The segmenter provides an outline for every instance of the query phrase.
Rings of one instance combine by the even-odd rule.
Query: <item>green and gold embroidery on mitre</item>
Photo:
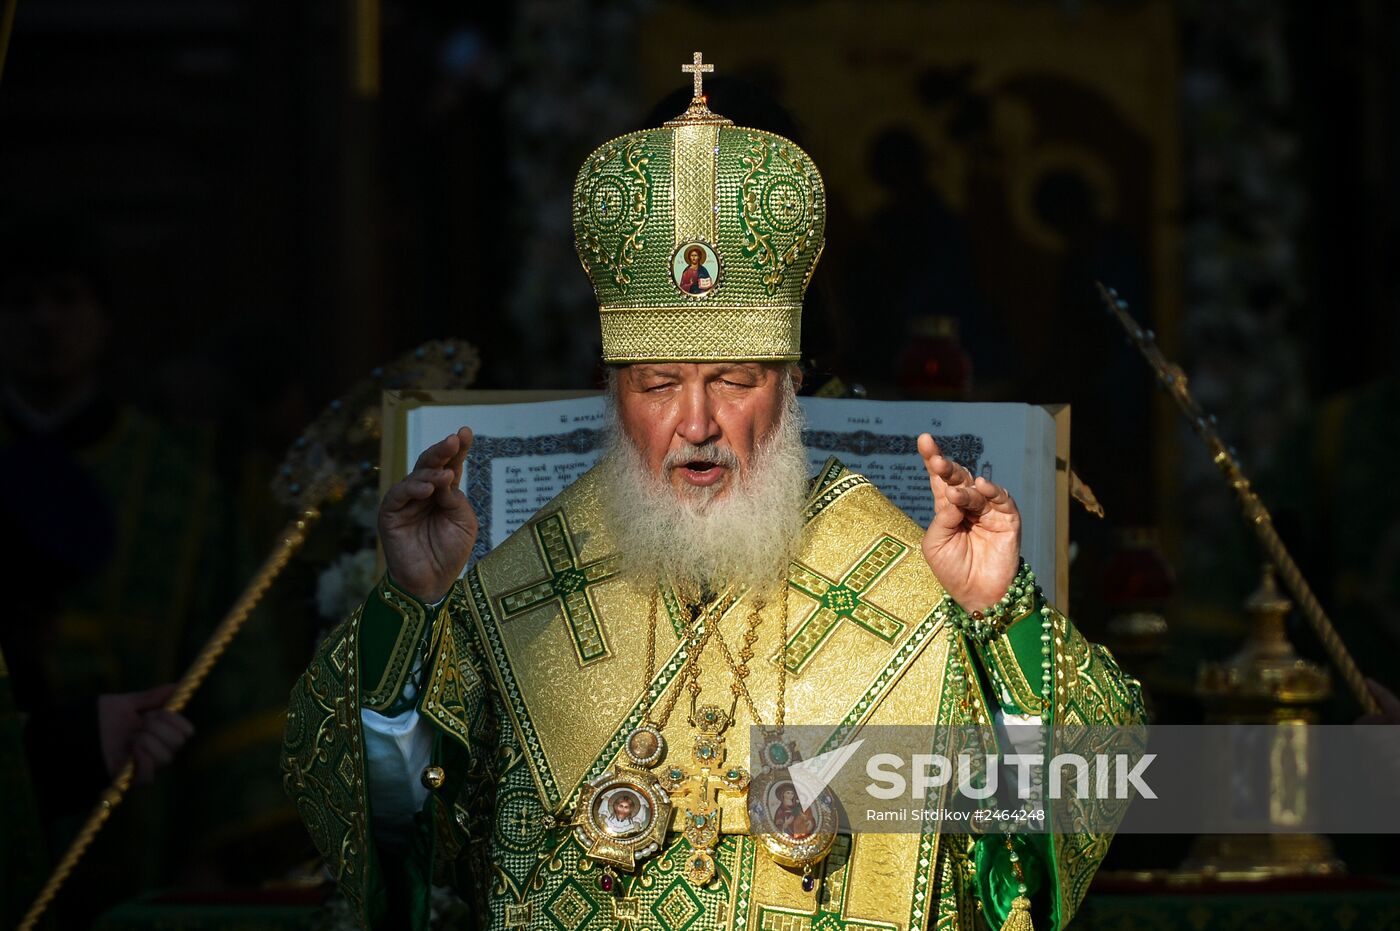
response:
[[[576,247],[600,305],[604,361],[614,364],[648,361],[796,360],[800,357],[801,301],[821,253],[827,208],[822,180],[810,157],[793,142],[763,130],[739,127],[708,109],[700,74],[712,68],[694,56],[695,96],[686,112],[662,127],[631,133],[604,144],[585,160],[574,186],[573,213]]]

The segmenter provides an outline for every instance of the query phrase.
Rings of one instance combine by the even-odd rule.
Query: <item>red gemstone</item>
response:
[[[608,892],[612,890],[613,886],[613,878],[609,875],[605,874],[600,877],[600,887],[603,891]]]

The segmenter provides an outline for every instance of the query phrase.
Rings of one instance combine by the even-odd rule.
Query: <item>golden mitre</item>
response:
[[[796,361],[800,358],[801,302],[823,248],[826,204],[822,179],[808,155],[791,141],[763,130],[739,127],[709,109],[701,85],[702,72],[712,70],[696,52],[693,63],[682,68],[694,73],[694,97],[686,112],[660,127],[627,134],[602,145],[582,164],[574,188],[573,213],[576,250],[594,288],[600,311],[604,361],[613,364],[653,361]]]

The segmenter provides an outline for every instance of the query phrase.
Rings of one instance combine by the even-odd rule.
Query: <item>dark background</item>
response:
[[[1072,610],[1083,630],[1126,651],[1124,665],[1147,680],[1160,720],[1201,720],[1196,665],[1231,654],[1248,627],[1242,599],[1258,585],[1260,557],[1206,454],[1094,301],[1093,279],[1114,283],[1185,371],[1275,510],[1276,522],[1367,672],[1394,683],[1400,627],[1400,501],[1387,468],[1397,421],[1395,240],[1400,81],[1388,63],[1400,47],[1400,7],[1382,0],[1115,2],[1016,0],[982,3],[512,3],[241,0],[21,0],[0,90],[0,269],[11,283],[40,268],[89,288],[100,315],[45,338],[62,341],[101,329],[79,400],[141,413],[172,457],[173,513],[207,512],[198,562],[173,559],[186,545],[167,533],[147,548],[150,585],[182,577],[183,625],[142,635],[197,643],[286,517],[267,489],[284,450],[322,408],[377,366],[430,338],[463,337],[481,351],[480,388],[590,388],[599,340],[590,292],[572,252],[568,194],[578,164],[598,143],[682,109],[690,80],[678,71],[696,47],[716,66],[709,102],[718,112],[799,138],[822,170],[831,201],[826,253],[808,300],[806,345],[814,371],[879,397],[911,396],[898,377],[919,317],[953,317],[973,371],[968,398],[1072,403],[1074,464],[1108,511],[1102,522],[1075,508]],[[318,574],[361,539],[350,517],[309,547],[262,615],[271,637],[212,685],[207,727],[171,778],[186,805],[227,757],[274,768],[279,705],[324,620],[315,601]],[[294,820],[272,784],[197,838],[199,872],[165,856],[143,882],[246,882],[285,869],[302,849]],[[87,506],[34,506],[34,473],[48,467],[28,451],[8,490],[21,548],[46,524],[104,551]],[[82,545],[11,567],[11,583],[46,580],[31,617],[46,617],[76,577],[106,579],[108,564],[80,565]],[[50,676],[50,689],[133,690],[178,672],[179,649],[139,676],[120,661]],[[1137,653],[1112,621],[1141,609],[1166,617],[1169,635]],[[100,418],[60,443],[75,464],[105,474]],[[13,352],[0,374],[7,405],[42,407]],[[4,646],[40,663],[52,643],[15,616]],[[1339,686],[1324,717],[1347,722],[1360,710]],[[1296,616],[1288,630],[1304,655],[1322,655]],[[121,518],[124,501],[113,482],[92,492]],[[110,600],[100,624],[126,623]]]

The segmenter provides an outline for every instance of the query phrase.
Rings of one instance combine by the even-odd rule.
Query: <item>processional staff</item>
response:
[[[1132,342],[1155,372],[1160,383],[1185,415],[1195,431],[1205,442],[1215,464],[1240,501],[1246,521],[1253,529],[1267,555],[1326,650],[1331,660],[1358,701],[1369,714],[1379,713],[1380,709],[1359,668],[1274,527],[1271,515],[1252,486],[1235,456],[1216,430],[1214,416],[1207,416],[1189,389],[1187,376],[1179,366],[1167,360],[1156,342],[1154,333],[1141,327],[1128,312],[1128,304],[1115,290],[1096,282],[1102,300],[1108,313],[1120,322]]]
[[[352,489],[374,479],[378,471],[373,462],[381,432],[380,407],[384,389],[450,389],[467,387],[473,382],[481,364],[475,347],[460,340],[432,341],[373,373],[344,397],[334,400],[292,446],[274,481],[273,490],[279,499],[298,508],[297,516],[284,528],[271,552],[184,673],[165,708],[176,713],[186,706],[264,595],[305,542],[312,526],[322,517],[323,507],[338,502]],[[131,786],[135,764],[129,760],[105,791],[19,924],[19,931],[32,930]]]

